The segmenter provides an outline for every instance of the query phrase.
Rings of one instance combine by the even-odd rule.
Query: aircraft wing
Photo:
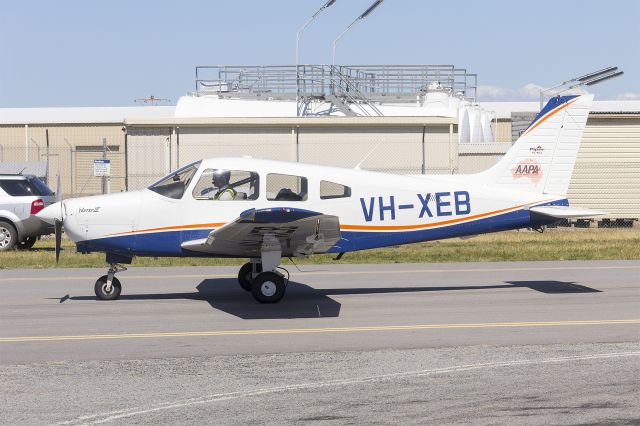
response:
[[[608,214],[605,212],[578,207],[562,206],[538,206],[536,207],[531,207],[530,212],[541,215],[554,218],[561,219],[586,218]]]
[[[182,243],[182,248],[187,250],[223,256],[246,257],[260,257],[263,248],[271,247],[279,242],[283,257],[306,255],[317,253],[326,253],[341,237],[338,217],[302,209],[290,208],[268,208],[266,209],[251,209],[244,212],[235,220],[217,229],[210,232],[208,238],[188,241]]]

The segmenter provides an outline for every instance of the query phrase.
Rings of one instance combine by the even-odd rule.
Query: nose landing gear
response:
[[[119,280],[114,276],[118,272],[125,271],[128,269],[121,265],[115,263],[111,263],[107,274],[100,277],[96,282],[94,288],[96,296],[101,300],[114,300],[118,299],[121,293],[121,285]]]

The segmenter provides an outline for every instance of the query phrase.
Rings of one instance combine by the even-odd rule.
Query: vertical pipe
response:
[[[51,186],[49,184],[49,167],[50,153],[49,149],[50,145],[49,140],[49,134],[48,127],[45,131],[46,139],[46,164],[45,175],[45,179],[47,186]]]

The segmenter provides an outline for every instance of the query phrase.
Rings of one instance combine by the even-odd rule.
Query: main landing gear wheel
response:
[[[114,277],[112,280],[111,286],[109,289],[107,285],[108,276],[103,274],[96,282],[94,288],[96,296],[101,300],[113,300],[118,299],[121,293],[121,285],[118,279]]]
[[[262,272],[254,278],[251,289],[253,296],[259,303],[276,303],[282,299],[285,293],[286,287],[286,283],[284,277],[279,274],[272,272]]]
[[[252,276],[253,270],[253,266],[251,262],[247,262],[240,269],[238,275],[238,281],[241,288],[246,291],[251,292],[252,290],[252,283],[253,279]],[[262,270],[261,264],[256,264],[256,272],[260,273]]]

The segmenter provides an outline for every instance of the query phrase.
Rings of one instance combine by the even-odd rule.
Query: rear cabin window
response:
[[[351,196],[351,188],[347,186],[333,182],[321,180],[320,185],[320,199],[326,199],[347,198]]]
[[[303,201],[307,200],[308,186],[307,178],[299,176],[280,174],[272,174],[267,175],[266,185],[267,195],[267,199],[271,201]]]
[[[192,192],[194,198],[200,200],[232,201],[253,200],[257,199],[259,194],[259,177],[256,172],[240,170],[212,169],[205,169]]]

